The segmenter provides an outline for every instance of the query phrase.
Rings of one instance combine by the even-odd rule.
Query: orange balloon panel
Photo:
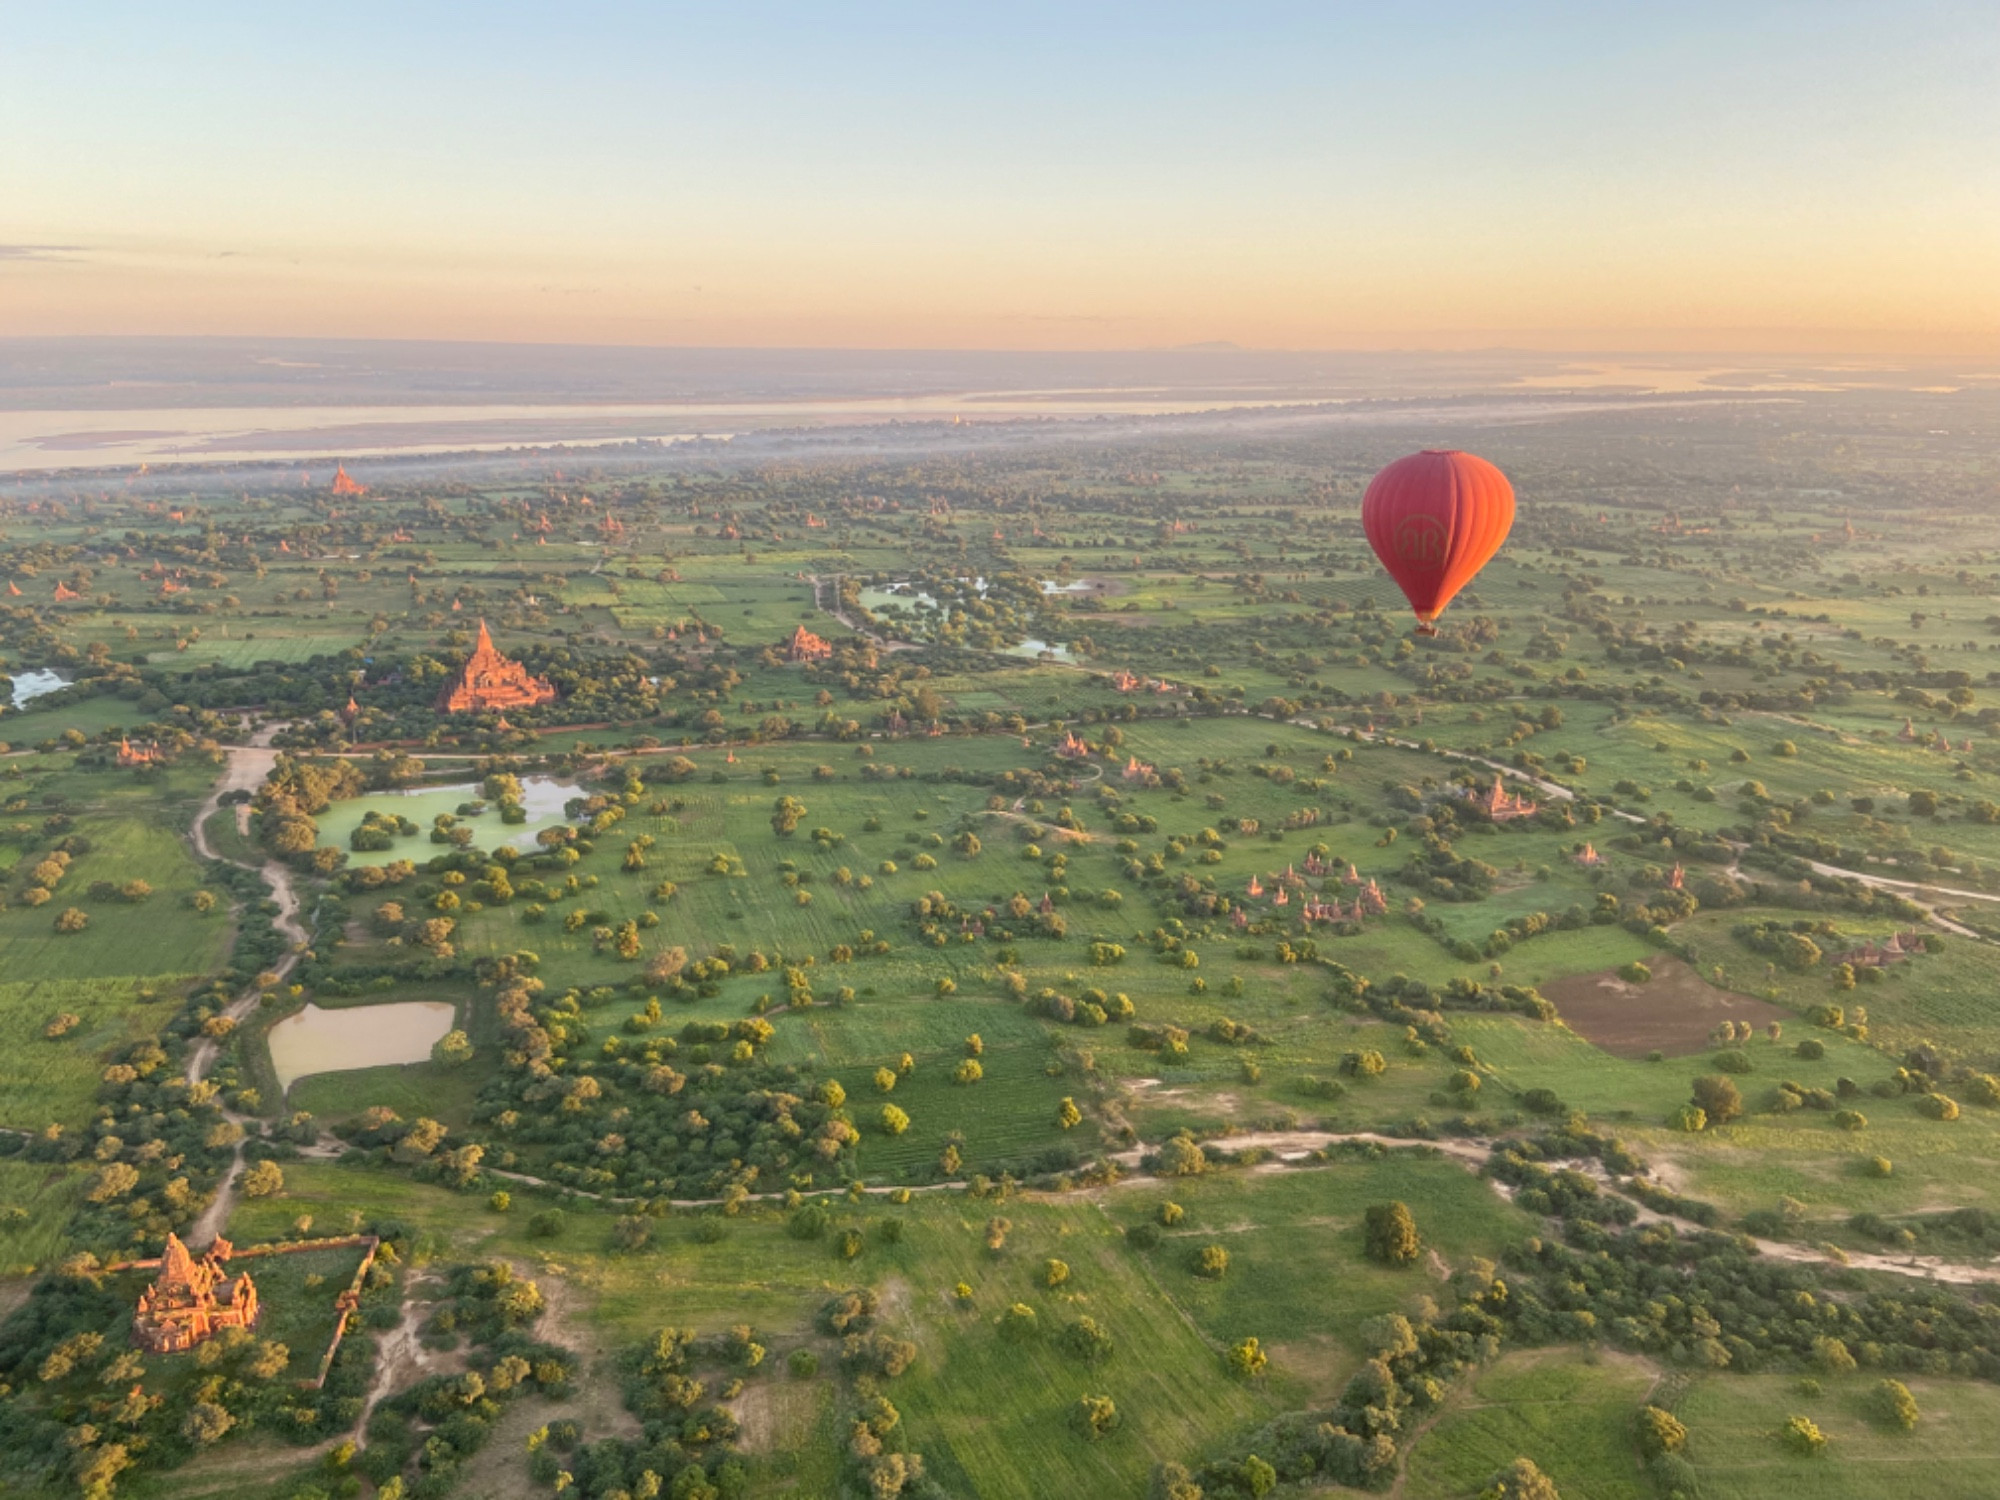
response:
[[[1372,549],[1404,593],[1426,630],[1451,600],[1493,556],[1508,535],[1516,508],[1511,484],[1497,467],[1473,454],[1452,450],[1426,450],[1391,463],[1372,479],[1362,502],[1362,521]]]

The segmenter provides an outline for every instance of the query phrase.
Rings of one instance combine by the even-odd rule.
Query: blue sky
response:
[[[1684,348],[1756,335],[1811,346],[1975,347],[2000,340],[2000,6],[1833,4],[864,5],[51,5],[10,8],[0,62],[0,248],[0,332],[220,332],[577,339],[615,342],[1100,347],[1219,339],[1286,347],[1635,338]]]

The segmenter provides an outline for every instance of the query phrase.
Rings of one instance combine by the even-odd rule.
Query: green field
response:
[[[2000,1343],[1987,1303],[2000,1236],[2000,639],[2000,539],[1988,394],[1961,392],[1951,419],[1860,389],[1757,406],[1613,406],[1398,434],[1359,422],[1214,436],[1139,426],[1112,445],[1017,433],[973,448],[802,449],[768,465],[725,447],[469,459],[449,480],[379,476],[354,508],[253,472],[176,476],[172,525],[141,486],[9,516],[4,574],[35,582],[0,617],[0,649],[77,681],[0,725],[0,1129],[0,1356],[10,1491],[55,1500],[116,1419],[83,1372],[41,1377],[47,1298],[121,1336],[123,1310],[87,1298],[89,1264],[193,1229],[211,1196],[238,1244],[375,1227],[403,1277],[362,1320],[395,1391],[486,1356],[429,1316],[459,1267],[500,1258],[549,1294],[533,1333],[570,1351],[560,1394],[463,1410],[492,1430],[419,1422],[404,1490],[525,1499],[556,1484],[528,1441],[548,1421],[587,1500],[636,1493],[591,1468],[641,1431],[625,1402],[635,1347],[671,1324],[710,1339],[748,1323],[766,1359],[699,1375],[737,1427],[726,1494],[833,1497],[871,1486],[853,1424],[884,1394],[936,1487],[909,1497],[1158,1496],[1183,1464],[1209,1500],[1260,1494],[1252,1453],[1286,1466],[1278,1496],[1342,1493],[1336,1473],[1415,1500],[1469,1500],[1516,1457],[1538,1463],[1567,1500],[1667,1500],[1634,1423],[1649,1399],[1677,1413],[1702,1497],[1985,1494]],[[1367,478],[1409,445],[1477,440],[1524,496],[1507,547],[1422,638],[1381,575],[1354,513]],[[205,1389],[239,1419],[228,1437],[178,1468],[181,1407],[138,1434],[118,1495],[296,1500],[380,1485],[283,1447],[235,1374]],[[404,1000],[452,1002],[469,1044],[423,1062],[306,1074],[280,1099],[264,1035],[284,1015]],[[435,710],[482,622],[556,701],[453,716]],[[338,1267],[255,1262],[292,1375],[316,1352]],[[820,1316],[847,1287],[876,1294],[875,1333],[913,1347],[907,1370],[873,1374]],[[528,782],[530,821],[458,811],[491,774]],[[1923,1412],[1914,1434],[1883,1426],[1874,1385],[1899,1371]],[[1841,957],[1896,932],[1923,950],[1851,975]],[[239,793],[204,830],[224,866],[195,860],[191,824],[222,784]],[[385,851],[351,848],[371,810],[415,823]],[[296,891],[306,942],[268,926],[279,875]],[[1794,1414],[1819,1423],[1828,1451],[1795,1456],[1779,1435]],[[1092,1441],[1076,1415],[1082,1395],[1109,1397],[1117,1420]],[[1379,1238],[1399,1202],[1416,1229],[1400,1260]],[[1071,1325],[1088,1316],[1113,1348],[1085,1364]],[[801,624],[833,645],[830,660],[789,660]],[[1527,815],[1487,816],[1496,767]],[[1762,1241],[1690,1244],[1693,1219]],[[120,766],[128,739],[165,763]],[[55,571],[85,586],[52,608]]]

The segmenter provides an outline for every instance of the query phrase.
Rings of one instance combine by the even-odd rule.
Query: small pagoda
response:
[[[179,1237],[169,1232],[154,1283],[139,1295],[133,1323],[133,1342],[149,1352],[167,1354],[183,1352],[228,1328],[254,1328],[260,1313],[257,1291],[247,1271],[230,1278],[225,1267],[234,1250],[228,1240],[218,1237],[203,1258],[196,1260]]]
[[[498,652],[482,619],[473,651],[456,678],[439,695],[436,706],[441,712],[453,713],[513,709],[551,702],[558,696],[553,683],[531,674],[525,667]]]
[[[351,478],[346,472],[343,465],[337,464],[336,474],[332,482],[330,492],[335,495],[346,496],[361,496],[367,494],[367,488]]]

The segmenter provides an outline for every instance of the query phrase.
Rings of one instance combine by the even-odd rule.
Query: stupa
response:
[[[441,712],[454,713],[525,707],[553,701],[557,695],[554,685],[546,679],[534,676],[523,666],[499,653],[493,644],[486,623],[481,620],[475,647],[455,680],[440,693],[436,705]]]

